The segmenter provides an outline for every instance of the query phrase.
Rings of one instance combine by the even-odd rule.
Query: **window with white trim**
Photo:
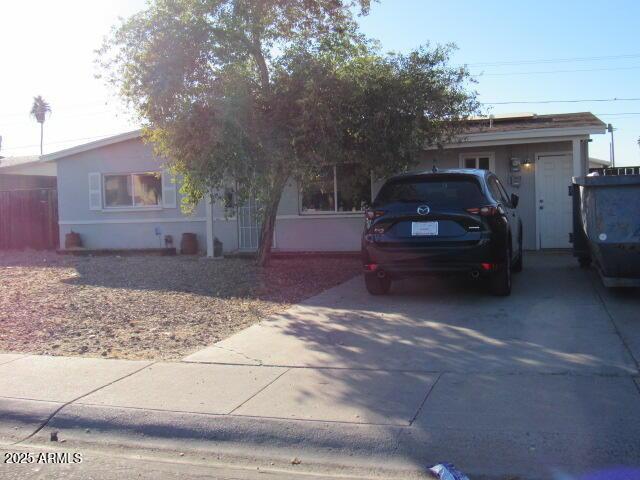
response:
[[[107,174],[103,175],[104,208],[134,208],[157,207],[162,205],[162,183],[161,174],[156,172],[146,172],[144,173],[120,174]]]
[[[460,167],[462,168],[475,169],[492,170],[493,166],[492,155],[488,154],[467,154],[469,155],[462,154],[460,158]]]
[[[361,212],[370,201],[371,197],[371,177],[363,168],[355,164],[342,165],[326,167],[312,180],[301,186],[300,190],[301,206],[301,214],[320,213]]]

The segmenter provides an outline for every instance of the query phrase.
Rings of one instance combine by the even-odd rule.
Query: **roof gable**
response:
[[[73,155],[119,143],[134,139],[141,138],[142,134],[142,130],[138,129],[133,131],[127,132],[92,142],[80,145],[41,156],[41,161],[47,162],[48,161],[53,161]]]

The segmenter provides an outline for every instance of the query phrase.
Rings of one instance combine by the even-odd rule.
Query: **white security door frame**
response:
[[[245,204],[238,207],[237,221],[238,223],[238,241],[240,250],[244,250],[253,251],[257,249],[259,245],[259,239],[260,229],[257,212],[257,204],[255,198],[249,198]]]

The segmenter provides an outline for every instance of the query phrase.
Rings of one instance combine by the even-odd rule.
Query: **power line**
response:
[[[520,104],[539,104],[562,103],[577,103],[600,102],[638,101],[640,101],[640,98],[623,98],[613,97],[615,98],[601,99],[588,99],[566,100],[545,100],[523,101],[512,101],[490,102],[481,102],[482,105],[497,105]],[[61,114],[59,118],[71,118],[75,117],[108,113],[113,113],[106,110],[100,111],[92,111],[68,115],[66,112]],[[0,126],[14,125],[15,121],[10,123],[0,123]],[[0,120],[6,115],[1,113],[0,114]],[[632,68],[640,68],[639,66]]]
[[[560,100],[545,100],[523,101],[513,101],[491,102],[482,102],[481,105],[496,105],[519,104],[539,104],[562,103],[575,103],[598,102],[606,102],[629,101],[640,101],[640,98],[621,98],[613,97],[615,98],[603,99],[582,99]]]
[[[473,74],[472,77],[497,76],[527,75],[538,74],[549,74],[566,73],[585,72],[608,71],[630,70],[639,69],[640,66],[631,66],[629,67],[619,67],[605,68],[583,69],[561,70],[532,71],[520,72],[513,72],[491,73]]]
[[[51,114],[55,114],[59,111],[67,112],[72,111],[78,109],[82,110],[89,106],[101,105],[106,108],[114,105],[109,103],[107,100],[99,100],[97,101],[93,101],[80,104],[62,105],[57,104],[53,106],[54,111]],[[22,116],[29,117],[31,116],[29,112],[30,107],[28,105],[26,109],[21,112],[14,111],[14,112],[0,112],[0,116],[5,117],[15,117]]]
[[[111,118],[122,118],[127,116],[109,111],[103,111],[101,112],[89,112],[70,114],[63,113],[56,116],[54,120],[72,120],[84,118],[94,118],[108,115]],[[15,127],[17,126],[23,128],[30,126],[35,128],[38,125],[35,120],[26,118],[14,121],[11,121],[0,116],[0,129],[10,127]],[[46,122],[50,121],[48,118]]]
[[[596,56],[592,57],[578,57],[562,58],[548,59],[526,60],[505,61],[491,62],[469,63],[465,65],[472,67],[486,66],[521,65],[547,64],[554,63],[562,63],[588,61],[596,61],[618,59],[636,58],[640,57],[640,54],[629,54],[625,55]]]

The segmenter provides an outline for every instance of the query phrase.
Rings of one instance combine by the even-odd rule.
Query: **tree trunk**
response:
[[[267,267],[270,261],[277,212],[279,205],[280,199],[288,178],[276,180],[276,184],[270,193],[269,198],[264,206],[261,229],[260,242],[257,254],[257,262],[258,266]]]
[[[43,153],[43,122],[40,122],[41,127],[41,131],[40,148],[40,154],[42,157]]]

